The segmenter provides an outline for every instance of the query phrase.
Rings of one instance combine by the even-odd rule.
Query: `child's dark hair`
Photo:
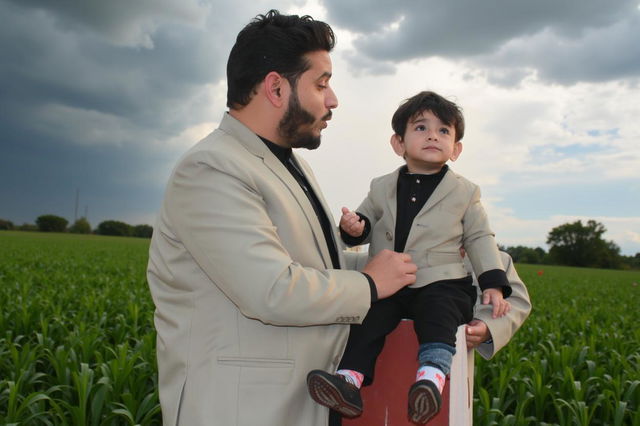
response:
[[[464,119],[461,109],[454,103],[431,91],[423,91],[404,101],[395,112],[392,118],[392,128],[397,135],[404,137],[408,122],[419,114],[425,111],[430,111],[441,120],[444,124],[454,127],[456,142],[462,139],[464,135]]]
[[[230,53],[227,64],[227,106],[232,109],[240,109],[249,103],[257,86],[269,72],[275,71],[283,76],[295,87],[298,77],[311,66],[303,55],[316,51],[331,51],[335,44],[335,36],[330,26],[323,22],[315,20],[309,16],[283,15],[276,10],[270,10],[266,15],[259,15],[241,30]]]

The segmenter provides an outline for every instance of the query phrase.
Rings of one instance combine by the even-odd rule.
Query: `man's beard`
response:
[[[321,137],[314,135],[311,127],[316,121],[315,117],[301,106],[297,93],[297,88],[292,91],[287,110],[278,126],[279,133],[283,138],[285,143],[292,148],[306,148],[310,150],[318,148],[321,142]],[[325,120],[331,118],[331,111],[321,119]]]

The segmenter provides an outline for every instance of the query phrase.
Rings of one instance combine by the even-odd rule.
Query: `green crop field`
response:
[[[91,236],[10,232],[0,233],[0,402],[0,424],[41,425],[140,425],[161,424],[155,368],[153,307],[145,280],[148,240]],[[640,273],[531,265],[517,265],[520,275],[528,285],[534,306],[532,315],[509,345],[489,362],[476,357],[474,425],[640,425],[640,284]]]

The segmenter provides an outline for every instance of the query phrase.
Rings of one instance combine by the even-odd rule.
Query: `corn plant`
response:
[[[155,354],[155,335],[153,327],[153,308],[145,278],[148,240],[60,234],[46,234],[2,231],[0,235],[0,411],[0,425],[161,425]],[[640,290],[640,272],[618,271],[527,265],[516,265],[529,290],[534,308],[532,314],[511,342],[490,361],[476,357],[474,412],[474,425],[640,425]]]
[[[488,361],[476,356],[474,414],[474,424],[479,425],[640,425],[640,330],[637,325],[640,320],[640,288],[636,283],[640,282],[640,273],[636,271],[618,271],[532,265],[516,265],[520,275],[528,286],[533,306],[532,314],[508,346]]]
[[[43,425],[161,425],[155,357],[155,337],[152,320],[153,308],[145,278],[148,240],[58,234],[14,233],[0,233],[0,347],[0,424]]]

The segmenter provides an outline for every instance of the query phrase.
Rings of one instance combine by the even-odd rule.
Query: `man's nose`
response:
[[[336,95],[334,91],[331,87],[329,87],[327,93],[327,95],[325,101],[325,105],[328,109],[332,109],[337,108],[338,104],[338,100]]]

